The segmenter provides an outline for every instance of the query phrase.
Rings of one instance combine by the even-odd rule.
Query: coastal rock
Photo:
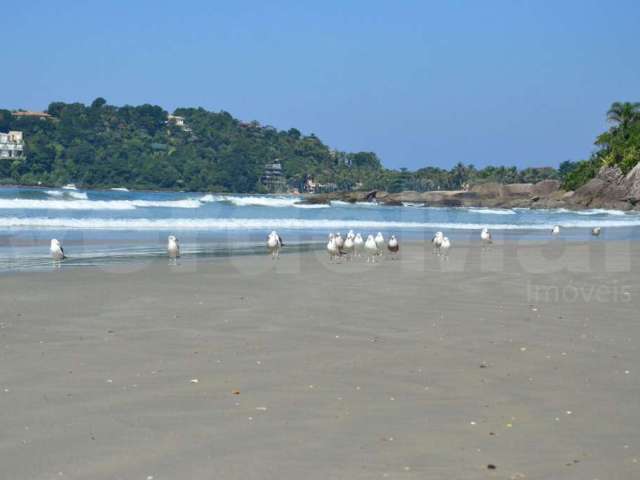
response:
[[[526,208],[602,208],[626,210],[640,207],[640,163],[625,176],[617,167],[603,167],[595,178],[575,191],[566,192],[561,189],[561,182],[557,180],[546,180],[536,183],[501,184],[489,182],[474,185],[468,190],[436,191],[423,192],[409,191],[394,193],[377,190],[365,192],[335,192],[305,196],[302,203],[317,204],[325,204],[337,200],[351,203],[373,201],[383,205],[400,206],[404,203],[424,204],[425,206],[444,207]]]
[[[557,180],[548,179],[539,182],[533,185],[531,189],[531,194],[539,196],[547,196],[560,190],[561,182]]]
[[[629,210],[638,202],[640,191],[640,171],[637,166],[633,169],[625,176],[618,167],[605,167],[600,169],[597,176],[575,191],[575,194],[569,199],[572,204],[577,207],[600,208],[608,208],[624,210]]]

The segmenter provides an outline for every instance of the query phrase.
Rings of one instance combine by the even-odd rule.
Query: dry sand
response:
[[[284,255],[275,263],[265,255],[192,262],[184,258],[177,267],[158,260],[143,266],[79,269],[0,276],[0,478],[10,480],[69,479],[442,479],[640,479],[639,245],[628,243],[565,244],[559,241],[545,245],[503,244],[483,253],[479,246],[453,248],[448,262],[436,257],[422,243],[403,247],[401,259],[370,266],[360,262],[331,265],[321,252]]]

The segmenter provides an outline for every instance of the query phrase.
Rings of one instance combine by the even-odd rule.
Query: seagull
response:
[[[399,245],[398,241],[395,236],[396,235],[392,235],[389,240],[389,241],[387,245],[388,251],[396,257],[399,252]]]
[[[595,227],[591,230],[591,234],[594,236],[599,236],[601,232],[601,228],[599,227]]]
[[[65,254],[60,241],[56,239],[52,239],[51,242],[50,247],[50,251],[51,255],[54,260],[62,260],[66,258]]]
[[[442,249],[445,259],[448,259],[448,255],[451,244],[447,236],[442,238],[441,246],[440,248]]]
[[[488,229],[489,228],[484,227],[482,230],[480,235],[483,246],[484,247],[489,245],[492,244],[492,236]]]
[[[347,232],[347,237],[345,238],[351,238],[352,240],[355,239],[355,234],[353,230],[349,230],[348,234]]]
[[[267,248],[273,259],[279,258],[279,251],[283,244],[282,239],[276,231],[272,231],[267,238]]]
[[[354,240],[354,250],[355,256],[360,257],[364,248],[364,241],[360,233],[357,233]]]
[[[336,245],[340,254],[342,254],[342,249],[344,244],[344,240],[339,231],[334,238]]]
[[[351,258],[354,251],[355,246],[354,237],[350,236],[353,232],[349,232],[351,233],[347,235],[345,242],[344,240],[343,250],[346,255],[347,255],[347,261]]]
[[[367,263],[372,262],[370,263],[375,263],[375,256],[377,256],[379,251],[373,236],[372,235],[368,235],[367,239],[364,246],[367,256]]]
[[[560,234],[560,227],[559,225],[555,225],[552,229],[551,233],[553,234],[551,235],[556,235]]]
[[[169,257],[173,259],[180,257],[180,248],[178,239],[175,236],[171,235],[168,238],[168,240],[167,249]]]
[[[442,242],[444,237],[442,232],[438,230],[432,239],[433,249],[433,253],[440,255],[440,249],[442,245]]]
[[[329,233],[329,240],[326,246],[330,261],[333,261],[338,255],[339,257],[339,250],[336,243],[336,238],[333,233]]]
[[[374,240],[378,250],[378,255],[381,255],[384,247],[385,245],[385,240],[381,232],[378,232]]]

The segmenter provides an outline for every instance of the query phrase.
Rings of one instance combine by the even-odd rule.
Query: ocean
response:
[[[269,231],[277,229],[288,247],[283,252],[324,247],[328,233],[352,229],[364,235],[381,231],[384,235],[395,234],[402,240],[429,240],[436,230],[441,230],[455,242],[476,240],[482,227],[489,227],[495,240],[549,240],[552,225],[561,225],[563,239],[598,241],[640,239],[640,213],[598,209],[584,211],[519,209],[457,208],[436,208],[415,204],[394,207],[365,203],[334,202],[329,205],[304,205],[301,196],[225,194],[170,192],[131,192],[124,190],[75,190],[0,187],[0,272],[51,268],[49,245],[51,237],[61,241],[69,258],[64,265],[86,266],[133,262],[166,255],[166,238],[171,233],[180,239],[183,258],[237,255],[264,251],[264,241]],[[590,229],[596,226],[604,228],[599,238],[590,236]]]

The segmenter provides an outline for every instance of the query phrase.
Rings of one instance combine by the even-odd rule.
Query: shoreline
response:
[[[231,196],[298,197],[302,205],[327,205],[334,201],[342,201],[348,203],[371,203],[372,199],[379,206],[402,206],[406,203],[413,204],[417,207],[468,208],[489,208],[502,209],[525,208],[540,210],[564,208],[573,211],[581,211],[593,209],[608,209],[629,212],[640,211],[640,202],[635,203],[618,199],[609,200],[593,198],[585,199],[576,197],[575,192],[560,190],[559,182],[546,180],[535,184],[478,184],[467,190],[443,190],[419,192],[415,191],[404,191],[396,193],[375,190],[371,191],[339,191],[328,193],[294,193],[290,192],[272,193],[244,193],[161,189],[151,190],[126,187],[130,193],[174,193]],[[62,187],[38,185],[0,185],[0,189],[18,189],[22,188],[43,190],[52,189],[62,189]],[[79,186],[80,191],[113,192],[115,187],[106,187],[102,188]]]

